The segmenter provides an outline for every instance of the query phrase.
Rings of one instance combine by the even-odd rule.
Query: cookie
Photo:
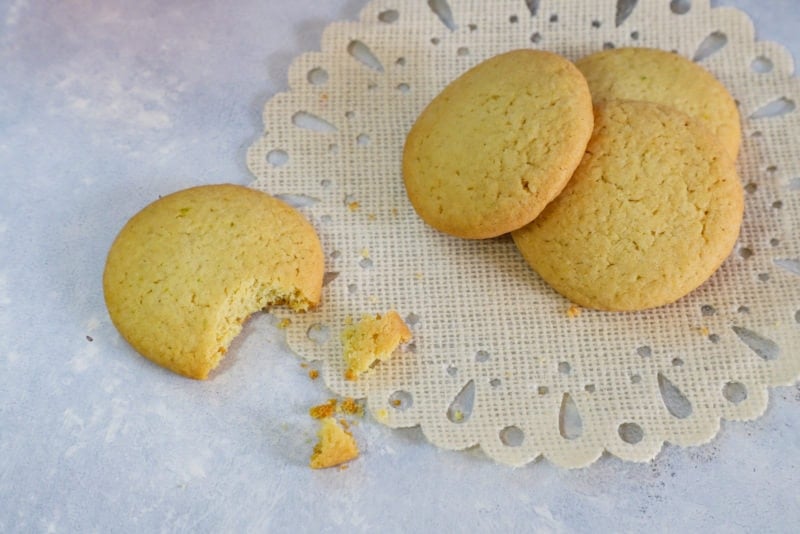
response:
[[[664,305],[675,301],[698,287],[714,273],[730,253],[737,239],[743,215],[743,192],[732,158],[708,129],[687,115],[672,108],[648,102],[612,101],[597,106],[594,131],[585,157],[561,195],[549,205],[535,221],[512,234],[515,244],[529,265],[554,289],[578,305],[603,310],[633,311]]]
[[[515,50],[486,60],[457,78],[432,100],[419,116],[407,136],[403,154],[403,176],[408,197],[419,216],[432,227],[457,237],[478,239],[495,237],[521,227],[535,218],[541,211],[564,187],[581,158],[591,133],[593,119],[591,97],[585,79],[572,63],[557,55],[545,51]]]
[[[739,113],[735,101],[723,84],[701,66],[678,54],[655,49],[641,48],[619,48],[596,52],[577,61],[576,65],[586,78],[595,103],[618,99],[650,101],[674,107],[705,124],[718,138],[733,159],[737,158],[741,142],[741,129]]]
[[[111,246],[106,262],[103,283],[106,304],[112,321],[124,338],[141,354],[156,363],[187,377],[205,379],[220,360],[250,314],[268,306],[285,305],[298,312],[316,306],[321,296],[324,257],[319,240],[312,226],[295,210],[283,202],[257,190],[235,185],[211,185],[186,189],[161,198],[143,209],[128,221]]]
[[[382,315],[364,315],[359,322],[346,327],[341,334],[344,358],[347,365],[346,375],[348,379],[354,380],[377,362],[388,360],[400,345],[409,341],[412,336],[411,331],[397,312],[392,310]]]

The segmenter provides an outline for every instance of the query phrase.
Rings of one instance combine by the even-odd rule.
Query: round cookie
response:
[[[741,129],[739,113],[735,101],[723,84],[701,66],[678,54],[650,48],[620,48],[596,52],[577,61],[576,65],[586,78],[595,103],[618,99],[650,101],[674,107],[705,124],[718,138],[733,159],[737,158],[741,142]]]
[[[593,119],[591,97],[585,80],[572,63],[557,55],[545,51],[515,50],[486,60],[457,78],[432,100],[420,115],[407,136],[403,156],[403,173],[407,194],[416,211],[425,222],[443,232],[463,238],[491,238],[519,228],[534,219],[541,211],[564,187],[581,158],[591,133]]]
[[[112,321],[125,339],[143,356],[179,374],[204,380],[223,356],[230,342],[241,330],[243,321],[252,313],[270,305],[284,304],[299,312],[318,304],[321,294],[324,258],[319,240],[312,226],[295,210],[283,202],[257,190],[235,185],[213,185],[190,188],[168,195],[147,206],[128,221],[113,243],[108,255],[103,278],[105,300]]]
[[[698,287],[714,273],[730,253],[737,239],[743,215],[743,193],[733,161],[715,137],[697,121],[673,108],[648,102],[612,101],[596,107],[594,132],[585,157],[564,191],[530,224],[511,235],[528,264],[558,292],[579,305],[597,309],[623,311],[639,310],[671,303]]]

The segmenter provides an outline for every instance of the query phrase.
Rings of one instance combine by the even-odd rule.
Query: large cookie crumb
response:
[[[366,315],[357,323],[347,326],[342,333],[343,352],[347,367],[345,375],[348,380],[355,380],[377,362],[388,360],[400,345],[409,341],[412,337],[411,331],[396,311],[390,311],[382,315],[378,314],[374,316]]]
[[[317,469],[332,467],[346,463],[358,457],[360,452],[356,442],[351,433],[332,417],[326,417],[321,420],[321,426],[318,432],[318,442],[315,446],[310,461],[310,467]]]

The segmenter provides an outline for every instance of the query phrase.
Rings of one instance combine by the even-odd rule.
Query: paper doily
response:
[[[367,398],[369,411],[392,428],[420,425],[426,437],[437,446],[455,450],[478,445],[495,460],[518,466],[543,455],[560,466],[575,467],[589,465],[605,450],[623,459],[642,461],[655,457],[665,441],[682,446],[705,443],[717,433],[721,419],[753,419],[765,411],[768,386],[791,384],[800,374],[800,242],[795,233],[800,221],[800,161],[795,143],[800,136],[799,88],[788,53],[778,44],[755,41],[753,27],[745,14],[730,8],[711,9],[707,0],[530,1],[376,0],[365,7],[358,22],[334,23],[323,32],[322,51],[297,57],[289,71],[290,92],[274,96],[264,107],[265,134],[249,148],[247,161],[257,187],[297,204],[318,230],[326,253],[326,284],[321,308],[305,315],[289,315],[288,342],[301,356],[320,361],[327,386],[341,395]],[[478,62],[509,49],[528,47],[551,50],[572,59],[611,46],[644,46],[672,50],[702,63],[728,87],[739,103],[744,137],[739,167],[746,193],[746,213],[737,249],[711,281],[673,305],[638,313],[570,312],[570,303],[550,289],[523,261],[508,236],[486,241],[459,240],[425,226],[406,199],[401,176],[401,155],[405,135],[420,111],[447,83]],[[345,381],[339,336],[347,318],[396,309],[410,322],[416,339],[405,350],[358,381]]]

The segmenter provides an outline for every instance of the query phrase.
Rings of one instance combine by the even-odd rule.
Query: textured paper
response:
[[[392,428],[419,425],[430,442],[446,449],[459,449],[477,445],[498,462],[520,466],[542,455],[564,467],[586,466],[606,451],[626,460],[653,459],[665,441],[682,446],[705,443],[719,431],[720,419],[739,420],[757,418],[766,408],[769,386],[791,384],[800,374],[800,239],[800,160],[796,143],[800,135],[800,89],[788,53],[776,43],[756,42],[752,26],[745,14],[730,8],[710,9],[708,0],[571,1],[567,2],[378,0],[366,6],[358,22],[334,23],[324,31],[321,51],[297,57],[289,71],[290,92],[274,96],[264,107],[265,134],[249,148],[247,161],[258,188],[297,204],[319,232],[326,255],[327,284],[320,309],[302,316],[288,314],[287,340],[305,358],[321,361],[325,383],[338,394],[366,398],[371,414]],[[611,46],[644,46],[672,50],[700,62],[728,87],[740,105],[744,140],[738,164],[746,195],[745,221],[734,253],[708,283],[673,305],[638,313],[611,313],[575,309],[528,268],[508,236],[484,241],[465,241],[436,232],[419,219],[405,196],[400,168],[404,137],[420,111],[445,85],[474,64],[506,50],[527,47],[551,50],[572,59]],[[345,381],[339,334],[348,319],[396,308],[412,326],[414,341],[357,381]]]

